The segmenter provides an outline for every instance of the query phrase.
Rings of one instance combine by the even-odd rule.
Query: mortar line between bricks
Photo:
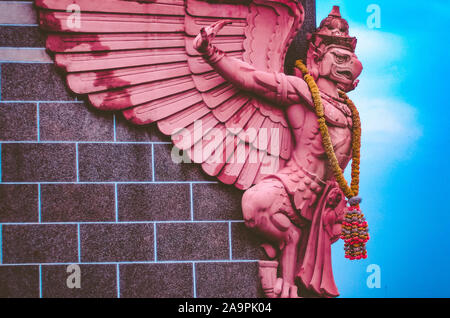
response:
[[[231,222],[228,222],[228,228],[229,244],[229,257],[231,261],[233,259],[232,254],[232,245],[231,228]]]
[[[157,225],[155,222],[153,225],[154,232],[154,236],[153,234],[154,238],[153,237],[154,241],[154,246],[153,244],[154,252],[154,261],[156,262],[158,261],[157,256]]]
[[[42,266],[43,265],[39,264],[39,298],[42,298],[43,297],[42,290]]]
[[[42,213],[41,196],[41,185],[39,182],[38,187],[38,222],[41,223],[42,223]]]
[[[154,144],[151,144],[151,160],[152,176],[152,182],[155,182],[155,170],[154,153]]]
[[[117,293],[117,298],[120,298],[120,267],[118,262],[116,265],[116,277]]]
[[[60,101],[56,100],[52,101],[31,100],[1,100],[0,103],[40,103],[80,103],[80,104],[85,102],[84,101],[70,100]]]
[[[1,22],[0,27],[9,26],[20,27],[24,26],[29,27],[36,27],[39,25],[37,24],[19,24],[15,23],[17,24],[12,23],[8,24],[9,23],[2,23]]]
[[[15,61],[1,60],[0,63],[7,64],[53,64],[53,61]]]
[[[2,64],[0,64],[0,103],[2,100],[2,88],[1,90],[2,86],[1,83],[1,79],[2,71],[1,73],[2,69]]]
[[[156,182],[150,181],[82,181],[78,182],[72,181],[54,181],[56,182],[50,181],[25,181],[21,182],[19,181],[15,182],[7,181],[8,182],[1,182],[5,184],[17,185],[38,184],[38,183],[45,184],[116,184],[114,183],[121,184],[191,184],[189,183],[196,184],[216,184],[219,182],[213,181],[154,181]]]
[[[13,1],[4,1],[6,2],[20,4],[33,4],[33,1],[21,1],[15,0],[17,1],[11,0]]]
[[[2,144],[0,141],[0,183],[2,183]]]
[[[77,227],[77,243],[78,259],[78,263],[81,263],[81,236],[80,229],[80,225],[78,222]]]
[[[193,196],[193,185],[194,184],[190,183],[190,213],[191,221],[194,221],[194,213]]]
[[[40,142],[40,104],[41,103],[37,102],[36,107],[36,126],[37,132],[36,130],[37,137],[37,141]]]
[[[25,226],[30,225],[79,225],[77,224],[85,225],[94,224],[92,225],[99,224],[167,224],[190,223],[188,224],[197,223],[244,223],[244,220],[193,220],[195,221],[187,220],[167,220],[163,221],[118,221],[120,222],[112,221],[103,221],[85,222],[81,221],[75,222],[77,221],[61,222],[44,222],[40,223],[36,222],[5,222],[1,224],[6,225],[21,225]]]
[[[197,294],[196,277],[196,266],[195,262],[192,262],[193,272],[193,298],[197,298]]]
[[[43,51],[47,49],[44,47],[18,47],[4,46],[0,46],[0,49],[6,49],[23,50],[39,50]],[[7,1],[10,2],[15,2],[13,1]]]
[[[75,162],[76,166],[76,182],[78,183],[80,181],[79,174],[79,150],[78,143],[75,143],[75,147],[76,163]]]
[[[119,218],[118,203],[118,187],[117,183],[114,183],[114,190],[115,212],[115,222],[119,222]]]
[[[113,117],[113,138],[114,142],[117,142],[116,126],[116,115],[114,112]]]
[[[116,141],[118,142],[110,141],[88,141],[66,140],[39,140],[39,142],[30,140],[26,141],[14,141],[8,140],[6,141],[1,141],[2,143],[9,144],[31,144],[35,143],[58,144],[62,144],[60,143],[67,144],[73,143],[88,144],[122,144],[145,145],[166,145],[170,144],[171,145],[173,143],[167,142],[144,142],[122,141]]]
[[[2,232],[3,224],[0,224],[0,265],[3,264],[3,239]]]
[[[176,260],[152,261],[137,261],[103,262],[86,262],[76,263],[79,265],[114,265],[145,264],[187,264],[198,263],[202,264],[207,263],[252,263],[260,261],[257,259],[250,260],[246,259],[236,259],[231,261],[228,259],[224,260]],[[43,265],[48,266],[71,265],[75,262],[56,262],[48,263],[8,263],[0,264],[0,267],[13,266],[36,266]]]

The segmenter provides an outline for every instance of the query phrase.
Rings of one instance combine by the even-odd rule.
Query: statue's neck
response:
[[[339,96],[338,92],[337,83],[328,79],[323,77],[319,77],[317,81],[317,85],[319,89],[319,90],[332,97],[334,97],[338,98]]]

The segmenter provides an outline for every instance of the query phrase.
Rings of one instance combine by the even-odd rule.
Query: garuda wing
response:
[[[54,57],[55,63],[66,72],[67,83],[70,89],[78,94],[85,95],[95,108],[108,111],[121,111],[127,120],[140,125],[156,122],[163,134],[171,135],[174,143],[178,148],[186,150],[193,161],[201,164],[204,171],[227,184],[233,184],[240,189],[247,189],[269,173],[273,173],[283,166],[290,157],[293,144],[291,133],[283,112],[264,101],[245,93],[226,81],[208,65],[193,47],[192,41],[202,28],[222,19],[228,19],[233,22],[225,27],[212,43],[228,54],[241,59],[262,71],[283,72],[284,58],[291,42],[303,23],[304,17],[303,7],[295,0],[231,0],[227,1],[177,0],[34,0],[39,12],[40,27],[48,32],[46,47]],[[260,138],[260,132],[270,132],[267,138]],[[253,136],[247,132],[251,129],[258,131]]]

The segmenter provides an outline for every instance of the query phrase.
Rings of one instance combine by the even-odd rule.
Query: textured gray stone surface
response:
[[[1,161],[2,167],[2,181],[58,181],[76,181],[76,150],[74,144],[47,144],[39,143],[23,144],[3,144]]]
[[[96,111],[93,107],[88,107],[83,103],[39,103],[40,130],[40,140],[77,141],[114,141],[113,113]]]
[[[17,141],[36,140],[37,136],[37,112],[35,103],[4,103],[0,105],[0,140],[5,141]]]
[[[180,163],[175,163],[172,159],[172,154],[173,149],[172,145],[168,144],[154,144],[155,166],[155,180],[160,181],[216,181],[216,179],[210,177],[205,174],[198,165],[184,162]],[[174,153],[178,152],[178,149],[176,152],[174,149]]]
[[[228,186],[221,184],[193,184],[194,210],[194,217],[198,220],[238,220],[242,219],[241,204],[241,199],[243,191],[241,191],[232,186]]]
[[[38,185],[22,184],[0,184],[0,222],[4,223],[9,222],[38,222]]]
[[[77,225],[70,224],[64,225],[59,224],[57,225],[3,225],[2,231],[3,241],[3,263],[7,264],[38,263],[78,262],[77,251]]]
[[[42,268],[42,296],[46,298],[112,298],[117,296],[116,273],[116,265],[80,265],[80,288],[67,288],[67,278],[74,271],[67,272],[68,266],[64,265],[44,265]]]
[[[243,262],[235,263],[231,262],[229,263],[202,263],[196,264],[197,290],[197,296],[200,298],[252,298],[261,297],[263,295],[259,286],[257,262]]]
[[[115,221],[115,196],[113,184],[45,184],[41,186],[41,218],[42,222],[90,222]]]
[[[241,259],[245,260],[258,259],[267,259],[265,254],[260,246],[261,242],[264,242],[260,236],[246,228],[245,223],[232,223],[231,228],[232,255],[233,259]]]
[[[118,212],[120,221],[141,221],[190,220],[190,188],[189,184],[120,184],[118,187],[118,197],[119,205]]]
[[[149,224],[80,224],[81,250],[81,261],[86,262],[112,262],[135,261],[154,261],[153,236],[153,225]]]
[[[45,35],[35,26],[0,26],[0,47],[45,47]]]
[[[125,144],[78,144],[79,168],[79,175],[80,181],[152,181],[152,167],[151,163],[152,157],[151,145]]]
[[[38,266],[0,266],[0,298],[35,298],[39,297],[39,270]]]
[[[58,72],[57,68],[52,64],[35,64],[7,63],[1,65],[1,91],[3,100],[22,101],[61,101],[74,100],[75,96],[69,92],[66,88],[64,80]]]
[[[121,297],[130,298],[130,297],[137,298],[145,297],[158,298],[180,298],[193,297],[193,275],[192,264],[124,264],[120,266],[120,275]]]
[[[170,137],[162,134],[159,130],[155,124],[143,125],[135,125],[124,119],[121,114],[117,114],[116,119],[116,135],[117,141],[145,142],[151,142],[149,141],[160,142],[171,142]]]
[[[228,224],[222,223],[174,223],[172,224],[157,224],[157,237],[158,249],[157,256],[158,260],[202,260],[229,259]]]

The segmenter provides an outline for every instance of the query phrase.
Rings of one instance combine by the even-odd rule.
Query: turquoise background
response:
[[[350,34],[358,37],[357,53],[364,67],[359,86],[349,94],[359,109],[363,125],[363,134],[360,194],[363,198],[362,208],[368,219],[371,237],[368,246],[368,259],[361,261],[349,261],[344,258],[342,241],[333,245],[333,262],[335,279],[342,297],[450,297],[450,252],[449,243],[450,211],[448,203],[449,181],[449,100],[447,95],[449,91],[449,39],[450,3],[444,0],[422,1],[381,1],[317,0],[317,25],[329,13],[333,5],[340,5],[342,15],[350,23]],[[380,288],[368,288],[367,283],[368,275],[367,268],[371,263],[380,267]],[[379,5],[381,22],[380,28],[370,28],[366,22],[374,11],[366,12],[370,4]],[[348,168],[345,177],[350,178]]]

